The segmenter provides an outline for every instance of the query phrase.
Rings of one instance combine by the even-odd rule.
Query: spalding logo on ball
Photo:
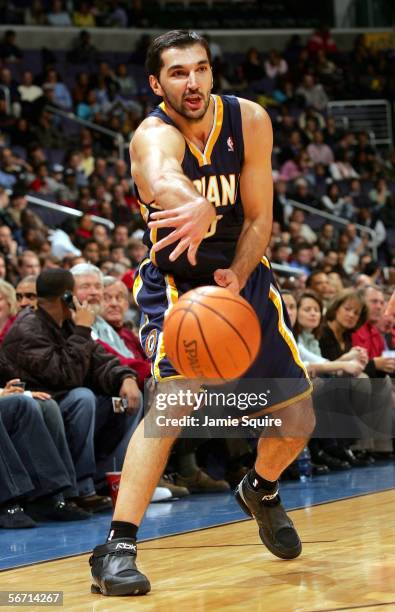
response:
[[[240,296],[236,296],[227,289],[214,286],[204,286],[185,293],[169,311],[164,321],[164,343],[167,356],[177,371],[188,378],[203,378],[231,380],[244,374],[256,359],[261,344],[261,328],[255,312],[248,302]]]

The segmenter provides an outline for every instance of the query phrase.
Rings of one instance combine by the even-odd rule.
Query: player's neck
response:
[[[207,111],[204,116],[200,121],[191,121],[168,108],[168,113],[175,123],[177,127],[186,139],[190,141],[203,152],[213,126],[214,116],[214,100],[211,95],[209,105]]]

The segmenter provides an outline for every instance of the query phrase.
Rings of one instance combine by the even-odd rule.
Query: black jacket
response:
[[[82,386],[87,387],[97,394],[112,395],[117,396],[123,380],[128,377],[135,377],[135,371],[120,364],[118,358],[108,353],[98,344],[92,340],[90,327],[77,326],[70,320],[65,321],[61,329],[45,310],[39,308],[35,311],[28,309],[19,315],[7,334],[1,347],[0,374],[3,383],[8,379],[17,377],[26,382],[26,388],[33,391],[46,391],[59,398],[72,389]]]

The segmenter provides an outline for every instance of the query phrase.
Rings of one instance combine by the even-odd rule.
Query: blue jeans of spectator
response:
[[[78,387],[67,393],[58,403],[63,417],[66,435],[76,474],[78,494],[82,496],[93,494],[95,491],[93,481],[93,476],[96,470],[94,443],[95,413],[96,409],[95,395],[90,389],[83,387]]]
[[[121,471],[128,446],[131,437],[143,417],[143,404],[142,400],[136,413],[132,415],[128,415],[125,413],[114,413],[112,405],[112,397],[98,395],[96,398],[96,422],[95,426],[96,458],[97,466],[95,480],[99,482],[103,481],[105,477],[105,473],[109,471]]]
[[[0,504],[28,494],[31,499],[58,492],[72,486],[66,469],[44,421],[38,403],[33,399],[20,394],[0,398]]]
[[[114,414],[112,406],[112,398],[108,396],[96,396],[89,388],[81,387],[72,390],[58,402],[63,416],[67,438],[76,471],[78,492],[81,497],[95,493],[93,476],[98,481],[104,481],[105,471],[114,471],[114,464],[117,469],[121,469],[128,444],[132,434],[142,417],[142,405],[136,415]]]
[[[68,444],[62,414],[59,405],[54,399],[47,400],[36,400],[40,407],[43,418],[69,476],[71,485],[68,489],[63,491],[63,497],[68,498],[76,497],[78,493],[75,468]]]

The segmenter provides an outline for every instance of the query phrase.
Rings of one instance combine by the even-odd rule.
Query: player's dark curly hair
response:
[[[182,48],[189,47],[195,44],[200,44],[206,51],[210,65],[211,63],[211,55],[209,45],[207,41],[202,36],[196,32],[188,30],[172,30],[155,38],[151,43],[147,52],[146,62],[145,64],[148,74],[153,75],[157,78],[159,78],[160,71],[163,66],[162,55],[163,51],[170,48]]]

